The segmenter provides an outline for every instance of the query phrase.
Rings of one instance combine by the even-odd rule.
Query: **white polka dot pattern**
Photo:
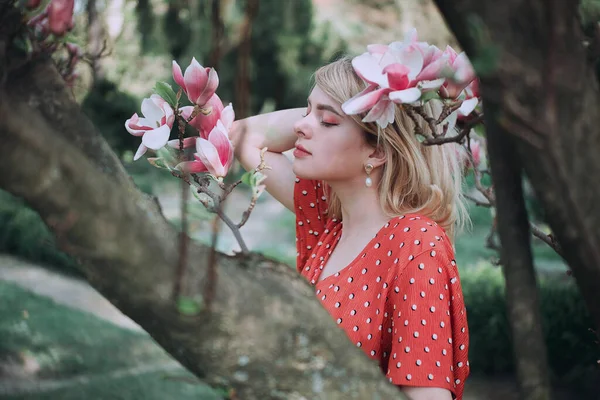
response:
[[[440,387],[452,391],[457,399],[461,399],[465,380],[469,373],[468,360],[468,330],[462,292],[451,244],[442,228],[425,216],[412,214],[391,219],[356,257],[354,261],[337,273],[318,281],[322,270],[339,239],[342,227],[339,221],[327,218],[327,205],[320,183],[299,179],[296,184],[294,196],[297,224],[298,271],[315,286],[319,298],[324,306],[357,347],[378,361],[390,382],[397,385]],[[314,231],[323,233],[318,236],[314,235]]]

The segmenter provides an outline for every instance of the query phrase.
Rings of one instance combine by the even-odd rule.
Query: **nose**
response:
[[[308,123],[307,118],[306,116],[295,122],[293,127],[295,132],[297,136],[302,137],[310,137],[311,131],[311,129]]]

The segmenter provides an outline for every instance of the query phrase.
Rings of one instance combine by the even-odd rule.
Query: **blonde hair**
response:
[[[402,106],[395,105],[395,121],[382,130],[375,122],[361,122],[366,114],[349,116],[359,124],[365,133],[367,142],[383,150],[386,158],[378,188],[381,206],[385,213],[391,217],[409,213],[420,213],[437,222],[452,240],[458,228],[462,227],[466,219],[466,211],[462,194],[461,146],[455,143],[427,146],[419,143],[415,134],[415,121],[424,132],[430,131],[428,124],[419,115],[413,120]],[[344,57],[318,69],[314,76],[315,84],[333,99],[341,104],[365,88],[365,84],[355,72],[349,57]],[[341,219],[341,202],[333,192],[327,193],[329,204],[328,212],[331,217]],[[429,101],[424,108],[431,117],[436,118],[442,113],[441,103]]]

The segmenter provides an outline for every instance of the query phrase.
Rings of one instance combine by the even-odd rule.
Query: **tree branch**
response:
[[[72,97],[64,91],[57,72],[48,60],[29,64],[11,73],[6,86],[0,89],[0,169],[11,173],[0,174],[0,187],[24,199],[60,237],[59,246],[78,261],[78,267],[94,288],[141,326],[164,348],[188,369],[210,384],[234,388],[242,399],[286,399],[298,397],[330,399],[403,398],[397,388],[388,383],[377,365],[351,343],[314,296],[314,289],[291,268],[258,256],[241,260],[222,255],[218,256],[219,272],[228,278],[218,280],[211,311],[203,310],[193,317],[180,315],[171,297],[174,277],[173,270],[178,258],[177,233],[159,212],[153,200],[139,192],[101,138],[81,113]],[[206,274],[206,264],[190,263],[187,282],[200,293]],[[189,260],[206,260],[208,248],[193,243],[189,249]],[[239,363],[240,356],[248,357],[249,363]],[[60,229],[51,221],[65,221]],[[240,267],[243,260],[248,267]]]

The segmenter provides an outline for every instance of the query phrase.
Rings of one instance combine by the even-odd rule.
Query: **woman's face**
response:
[[[367,144],[364,134],[360,126],[342,111],[340,105],[319,88],[315,86],[308,99],[307,115],[295,124],[295,131],[298,137],[294,154],[293,171],[299,178],[321,180],[331,183],[354,180],[364,183],[365,174],[364,167],[370,154],[373,152],[373,148]]]

